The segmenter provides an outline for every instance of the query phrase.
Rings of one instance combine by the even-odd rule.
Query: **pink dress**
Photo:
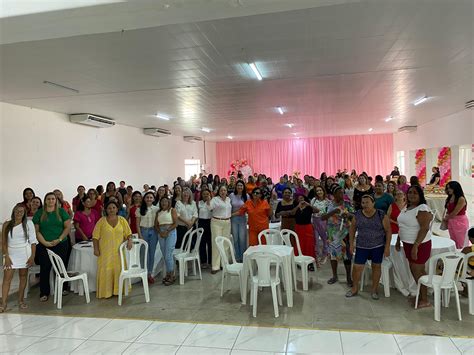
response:
[[[456,244],[456,248],[460,249],[468,245],[467,231],[469,227],[469,223],[468,219],[466,215],[466,211],[467,205],[459,211],[457,215],[448,219],[448,230],[451,238]],[[455,208],[454,202],[449,202],[447,205],[447,213],[451,213]]]

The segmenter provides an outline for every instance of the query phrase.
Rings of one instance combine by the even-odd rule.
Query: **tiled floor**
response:
[[[2,314],[0,318],[0,352],[5,353],[38,354],[42,353],[55,354],[98,354],[212,354],[353,354],[474,354],[474,339],[430,336],[398,335],[393,334],[285,328],[274,328],[212,324],[165,322],[157,321],[70,317],[57,316],[53,317],[32,315]]]

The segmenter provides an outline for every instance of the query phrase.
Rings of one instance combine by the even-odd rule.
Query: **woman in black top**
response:
[[[372,186],[370,185],[366,176],[362,174],[361,174],[358,179],[358,183],[354,190],[353,201],[354,209],[359,210],[362,208],[361,205],[362,196],[367,195],[373,195],[374,191]]]
[[[429,185],[433,185],[434,186],[439,185],[440,177],[440,171],[438,167],[433,167],[432,170],[433,173],[430,180]]]
[[[292,190],[287,187],[282,190],[282,200],[278,204],[275,211],[275,215],[277,218],[281,218],[281,229],[287,229],[295,231],[295,216],[293,210],[296,206],[296,204],[293,200],[292,195]]]

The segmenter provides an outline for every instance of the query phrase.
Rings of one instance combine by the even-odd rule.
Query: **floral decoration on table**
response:
[[[438,157],[438,166],[440,170],[440,184],[439,182],[440,187],[444,187],[451,179],[451,148],[449,147],[443,147],[439,150]]]
[[[231,162],[227,173],[229,177],[233,172],[236,175],[239,170],[245,177],[252,175],[253,171],[249,164],[247,159],[238,159]]]
[[[419,180],[421,185],[424,186],[426,183],[426,149],[417,149],[415,155],[415,173]]]

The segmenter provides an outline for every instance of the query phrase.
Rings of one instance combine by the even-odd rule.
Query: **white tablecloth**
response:
[[[447,197],[446,195],[432,194],[426,194],[425,196],[427,203],[427,204],[431,209],[431,210],[435,211],[435,219],[440,222],[441,222],[445,207],[445,202]]]
[[[403,248],[403,243],[399,252],[396,251],[395,246],[397,238],[396,233],[392,236],[390,257],[389,258],[393,265],[393,281],[392,286],[394,285],[404,296],[412,295],[416,295],[417,290],[417,286],[410,270],[408,261],[406,258]],[[432,245],[431,256],[447,252],[452,252],[456,251],[455,244],[451,239],[447,238],[432,236]]]
[[[251,261],[250,256],[257,252],[271,252],[276,254],[281,258],[282,264],[282,269],[284,277],[284,285],[286,293],[287,303],[288,307],[293,307],[293,276],[296,280],[296,267],[294,261],[294,255],[292,247],[281,245],[259,245],[250,247],[243,253],[243,267],[241,280],[242,284],[241,283],[242,304],[246,304],[248,282],[248,278],[250,274],[250,263]]]
[[[269,229],[281,230],[281,222],[275,222],[273,223],[269,223]]]
[[[68,270],[72,271],[76,271],[81,273],[86,272],[88,276],[89,292],[96,292],[97,276],[97,257],[94,255],[92,242],[83,244],[79,243],[74,245],[71,254],[68,267]],[[163,266],[162,255],[159,245],[157,245],[155,256],[155,263],[154,263],[152,275],[155,276],[161,271]],[[84,292],[82,281],[71,282],[71,291],[78,293],[82,296]]]

